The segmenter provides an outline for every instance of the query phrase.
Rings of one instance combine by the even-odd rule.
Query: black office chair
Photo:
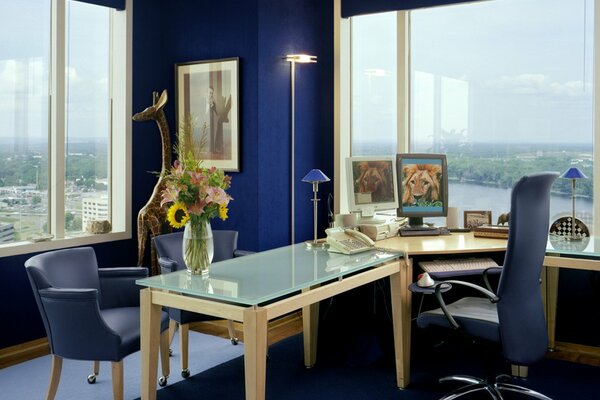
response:
[[[148,269],[139,267],[125,268],[98,268],[95,252],[92,247],[83,247],[46,252],[29,258],[25,264],[27,272],[33,291],[47,334],[52,356],[51,376],[46,399],[54,399],[60,379],[63,358],[94,361],[93,372],[88,378],[88,383],[94,383],[99,372],[99,361],[111,361],[114,399],[123,399],[123,358],[132,353],[140,350],[140,289],[134,281],[148,276]],[[160,379],[161,385],[165,385],[169,373],[167,332],[168,316],[166,312],[161,313],[161,356],[163,375]]]
[[[210,316],[172,308],[168,309],[170,319],[169,338],[169,343],[172,341],[177,324],[179,324],[181,357],[181,371],[182,377],[187,378],[191,375],[188,366],[188,347],[189,323],[196,322],[214,320],[215,318]],[[183,232],[177,232],[173,233],[156,236],[153,239],[162,273],[167,273],[176,271],[181,269],[185,269],[185,264],[183,258],[182,246]],[[230,230],[213,230],[214,255],[212,263],[248,254],[252,252],[237,250],[238,232]],[[236,336],[233,321],[227,320],[228,330],[231,342],[234,346],[238,344],[238,339]]]
[[[424,328],[435,326],[462,330],[467,335],[493,342],[500,343],[504,359],[514,366],[528,366],[540,360],[546,352],[548,340],[540,287],[540,276],[547,243],[549,220],[550,187],[559,174],[555,173],[542,173],[525,176],[514,185],[511,197],[511,220],[506,254],[496,294],[488,287],[487,289],[467,282],[452,280],[444,281],[454,286],[464,286],[477,290],[486,297],[465,297],[449,305],[445,304],[441,289],[444,282],[436,283],[435,292],[441,308],[421,313],[417,319],[418,326]],[[550,399],[544,395],[520,386],[501,382],[502,375],[490,381],[468,376],[456,375],[440,379],[440,382],[457,381],[468,384],[443,397],[443,399],[453,399],[476,391],[486,391],[494,399],[502,399],[501,391],[515,392],[541,399]]]

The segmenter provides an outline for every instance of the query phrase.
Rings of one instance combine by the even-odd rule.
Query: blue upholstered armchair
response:
[[[112,374],[114,399],[123,399],[123,358],[140,349],[140,330],[139,289],[134,280],[148,276],[147,269],[138,267],[128,268],[98,268],[95,251],[90,247],[52,251],[34,256],[26,261],[25,266],[46,331],[51,350],[52,359],[51,376],[46,399],[54,399],[59,383],[63,358],[94,361],[94,369],[92,374],[88,376],[88,383],[94,383],[99,372],[99,361],[110,361],[112,365]],[[165,383],[169,373],[168,352],[168,315],[163,311],[161,327],[161,352],[163,375],[160,380]]]
[[[462,330],[464,334],[492,342],[500,343],[505,360],[513,366],[513,371],[523,370],[545,356],[548,341],[540,285],[541,270],[547,245],[549,218],[550,189],[558,174],[553,173],[542,173],[525,176],[520,179],[513,188],[511,196],[510,225],[506,256],[500,277],[497,293],[492,292],[491,287],[483,288],[470,283],[452,280],[444,282],[456,286],[465,286],[479,292],[484,297],[465,297],[451,304],[445,304],[442,294],[443,281],[436,284],[435,293],[441,308],[421,313],[417,320],[419,327],[424,328],[435,326]],[[550,399],[542,394],[517,385],[501,382],[501,375],[492,382],[473,377],[463,376],[452,376],[440,379],[440,382],[455,380],[467,384],[442,399],[453,399],[477,391],[485,391],[494,399],[502,399],[501,391],[509,391],[541,399]]]
[[[170,321],[169,328],[169,344],[173,339],[177,324],[179,324],[179,329],[181,348],[181,373],[184,378],[190,377],[190,372],[188,368],[188,349],[189,323],[196,322],[214,320],[214,317],[178,309],[168,308]],[[185,264],[183,258],[182,246],[183,232],[175,232],[175,233],[160,235],[153,238],[162,273],[167,273],[185,269]],[[241,256],[251,253],[249,251],[237,250],[238,232],[230,230],[213,230],[214,253],[213,262],[216,262]],[[237,345],[238,342],[232,320],[227,321],[230,339],[233,345]]]

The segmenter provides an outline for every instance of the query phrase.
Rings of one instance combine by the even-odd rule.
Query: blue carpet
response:
[[[61,378],[57,393],[56,400],[101,400],[112,399],[112,383],[110,362],[100,362],[100,373],[95,384],[88,384],[86,378],[92,371],[92,362],[71,360],[64,359]],[[51,360],[50,356],[45,356],[0,370],[0,399],[15,400],[44,399],[49,379]],[[190,331],[189,340],[189,367],[192,373],[199,373],[243,354],[243,344],[234,347],[229,340]],[[140,352],[135,352],[124,359],[124,399],[130,399],[140,398]],[[168,381],[169,385],[182,380],[180,372],[179,342],[177,333],[173,341],[172,346],[174,353],[170,360],[171,373]]]
[[[436,382],[438,378],[453,373],[472,373],[481,377],[481,365],[474,354],[457,357],[451,354],[437,353],[434,359],[413,353],[414,359],[411,384],[407,390],[397,390],[395,383],[395,371],[391,360],[381,360],[369,366],[351,367],[347,363],[332,359],[321,362],[311,369],[303,368],[302,336],[298,335],[287,339],[270,347],[267,365],[267,400],[341,399],[345,400],[390,399],[433,400],[457,387],[448,384],[442,385]],[[598,398],[597,381],[600,376],[600,368],[592,367],[553,360],[544,360],[530,370],[530,377],[523,385],[543,393],[556,400],[570,399],[589,400]],[[157,396],[159,400],[192,399],[244,399],[244,382],[243,357],[239,357],[228,362],[160,390]],[[506,395],[505,399],[519,399],[523,397]],[[464,398],[478,399],[482,396]]]

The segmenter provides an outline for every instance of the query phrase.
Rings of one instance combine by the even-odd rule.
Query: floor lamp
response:
[[[291,244],[295,244],[295,168],[295,63],[316,63],[316,56],[314,56],[303,54],[292,54],[285,57],[286,61],[290,62],[291,66]]]

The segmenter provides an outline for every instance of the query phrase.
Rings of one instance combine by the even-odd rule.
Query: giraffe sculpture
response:
[[[136,113],[133,117],[133,121],[144,121],[153,120],[157,123],[161,137],[162,145],[162,167],[156,184],[150,198],[144,207],[139,211],[137,219],[138,259],[137,265],[142,267],[146,245],[149,235],[153,237],[162,233],[167,233],[171,231],[170,227],[166,223],[166,211],[161,205],[161,194],[165,186],[164,176],[168,171],[171,166],[171,149],[170,134],[167,120],[163,109],[168,100],[166,88],[159,97],[157,92],[153,92],[153,104],[143,111]],[[159,274],[159,270],[154,247],[151,242],[151,275]]]

